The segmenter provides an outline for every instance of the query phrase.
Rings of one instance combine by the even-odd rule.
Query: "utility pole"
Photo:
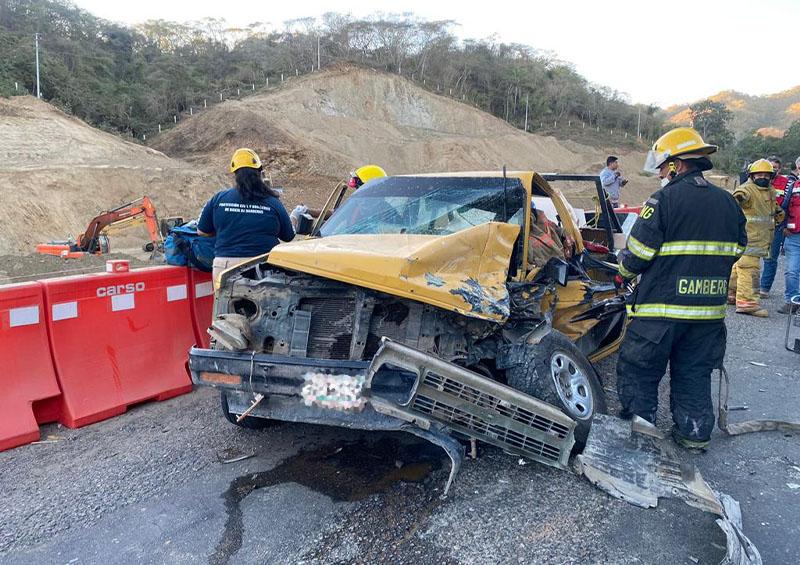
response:
[[[321,68],[321,59],[320,42],[320,38],[318,35],[317,42],[317,66],[318,72]]]
[[[35,37],[36,69],[36,79],[37,99],[41,98],[40,81],[39,55],[39,42],[38,33],[36,33]]]
[[[640,133],[641,113],[641,107],[638,107],[637,124],[637,139],[641,137]]]
[[[529,99],[529,92],[526,96],[525,118],[524,125],[524,131],[527,132],[528,120]]]

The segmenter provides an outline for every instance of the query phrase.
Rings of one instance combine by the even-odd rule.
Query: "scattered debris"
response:
[[[787,487],[790,489],[795,490],[800,489],[800,484],[792,483],[787,483]]]
[[[760,367],[767,367],[767,364],[760,362],[753,361],[749,361],[749,364]]]
[[[661,497],[678,498],[692,506],[719,516],[716,522],[727,537],[726,557],[720,565],[760,565],[762,561],[759,552],[743,533],[739,504],[730,496],[713,491],[693,465],[680,462],[672,445],[656,427],[639,418],[629,422],[605,415],[595,415],[584,452],[576,457],[576,471],[586,477],[591,483],[615,497],[644,508],[655,507]]]
[[[229,448],[217,454],[218,461],[223,464],[230,464],[251,458],[255,456],[255,451],[244,453],[235,448]]]
[[[240,422],[246,418],[258,405],[265,397],[263,394],[258,393],[254,395],[254,400],[250,407],[240,415],[236,419],[237,422]]]
[[[800,431],[800,423],[766,419],[760,420],[751,420],[739,423],[729,424],[727,418],[729,410],[736,409],[728,406],[729,387],[730,385],[729,376],[724,366],[719,369],[719,412],[718,425],[721,430],[729,436],[766,431]],[[758,392],[764,392],[761,388]]]

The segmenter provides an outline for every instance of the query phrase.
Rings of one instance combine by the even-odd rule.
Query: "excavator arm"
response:
[[[148,196],[143,197],[108,211],[103,212],[92,219],[83,233],[79,236],[75,242],[52,242],[48,244],[37,245],[36,249],[38,253],[55,255],[65,258],[79,258],[87,254],[100,254],[108,252],[108,248],[103,246],[101,237],[113,229],[123,229],[139,223],[146,225],[153,248],[161,242],[161,235],[155,206]]]
[[[91,220],[85,232],[78,237],[76,250],[88,253],[97,253],[100,248],[99,237],[103,230],[118,223],[127,222],[135,218],[143,216],[152,243],[156,244],[160,240],[160,236],[155,206],[147,195],[139,199],[122,205],[112,210],[102,213]]]

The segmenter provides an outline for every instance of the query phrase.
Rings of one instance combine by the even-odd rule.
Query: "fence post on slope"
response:
[[[219,94],[220,102],[224,101],[223,100],[223,94],[221,91]]]
[[[300,70],[296,69],[296,76],[299,76],[299,71]]]
[[[266,87],[269,88],[269,77],[266,77]]]
[[[285,81],[284,80],[284,73],[281,73],[281,82]]]
[[[193,116],[193,107],[190,106],[190,116]]]
[[[161,133],[162,129],[162,127],[160,123],[158,125],[158,132]]]
[[[174,117],[174,123],[177,123],[177,115],[172,116]]]
[[[252,84],[252,88],[253,92],[255,90],[255,86],[253,82]]]
[[[204,99],[203,103],[204,105],[204,109],[207,108],[207,99]]]
[[[240,96],[240,88],[237,88],[237,97]]]
[[[143,141],[146,141],[146,134],[143,134]]]

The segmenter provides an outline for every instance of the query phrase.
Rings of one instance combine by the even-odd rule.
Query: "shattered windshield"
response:
[[[358,190],[341,206],[321,228],[320,236],[327,236],[349,234],[402,234],[447,235],[488,222],[505,222],[523,225],[525,192],[520,180],[515,178],[453,177],[388,177],[374,180]]]

